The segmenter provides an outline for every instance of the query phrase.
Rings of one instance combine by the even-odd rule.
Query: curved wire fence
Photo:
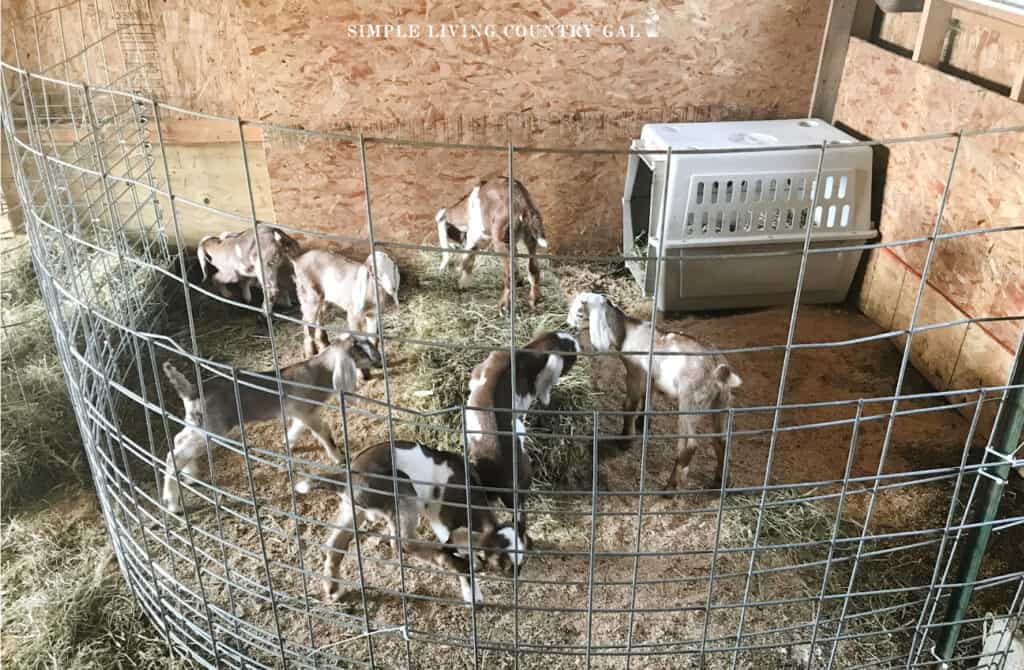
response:
[[[802,667],[833,668],[974,666],[980,656],[986,611],[1016,619],[1024,608],[1024,574],[1019,555],[989,554],[988,569],[978,570],[988,535],[1016,533],[1024,523],[1019,503],[998,504],[1012,468],[1023,464],[1020,446],[1021,350],[1005,385],[934,391],[909,383],[914,335],[939,329],[1022,319],[1022,314],[926,322],[918,316],[937,244],[977,234],[1005,240],[1024,224],[949,232],[942,227],[961,147],[974,139],[1024,132],[1024,128],[978,129],[859,143],[872,146],[943,142],[951,148],[947,179],[927,236],[859,244],[854,251],[922,244],[925,259],[907,328],[808,339],[798,328],[808,257],[852,248],[811,246],[814,226],[806,225],[802,250],[701,254],[701,260],[799,254],[801,265],[792,306],[773,315],[785,322],[784,337],[740,344],[709,342],[712,353],[765,364],[768,394],[727,408],[723,485],[666,492],[659,486],[680,411],[662,407],[648,378],[639,444],[624,456],[605,449],[607,424],[623,420],[607,353],[584,351],[577,380],[584,402],[522,412],[533,448],[570,452],[576,480],[548,482],[522,504],[534,520],[535,544],[511,578],[472,568],[487,597],[482,605],[461,602],[453,573],[389,549],[389,530],[359,526],[342,578],[347,596],[337,603],[320,600],[323,538],[334,529],[336,496],[297,496],[294,485],[302,477],[347,474],[326,466],[319,451],[299,450],[280,425],[243,425],[240,433],[216,434],[186,423],[179,399],[164,383],[160,363],[170,359],[202,382],[221,376],[238,389],[260,389],[283,399],[302,389],[279,375],[284,363],[302,360],[298,334],[307,323],[285,310],[220,296],[197,277],[186,253],[186,230],[200,214],[228,229],[274,227],[302,236],[308,245],[345,244],[393,252],[417,283],[407,294],[433,290],[440,247],[386,237],[387,228],[374,221],[370,147],[502,153],[507,175],[517,175],[517,158],[532,153],[625,157],[631,150],[452,145],[299,130],[199,113],[160,102],[142,91],[161,91],[132,42],[140,28],[106,27],[74,2],[46,20],[77,15],[75,48],[62,41],[63,60],[38,72],[3,62],[3,127],[37,274],[112,543],[126,581],[173,652],[206,667]],[[384,378],[320,404],[340,439],[346,461],[372,442],[413,439],[454,450],[466,459],[465,378],[445,355],[479,361],[498,346],[520,351],[535,327],[564,328],[561,318],[538,322],[523,308],[512,277],[510,319],[476,317],[471,299],[440,293],[430,299],[464,301],[474,326],[419,330],[414,320],[437,318],[400,307],[377,324]],[[365,207],[366,236],[334,235],[267,219],[255,196],[251,130],[299,142],[313,138],[346,147],[358,167]],[[231,211],[178,190],[172,169],[174,124],[186,119],[209,123],[223,145],[236,147],[245,207]],[[895,381],[855,396],[793,400],[791,373],[799,356],[883,345],[895,341],[899,356],[885,360]],[[564,315],[564,290],[609,285],[626,257],[547,253],[547,298]],[[905,459],[904,425],[937,417],[946,422],[945,461],[926,464]],[[209,440],[204,476],[190,478],[165,454],[186,426]],[[168,467],[187,491],[182,515],[168,513],[159,493]],[[796,451],[830,450],[835,466],[812,477],[793,465]],[[628,312],[654,320],[659,316],[629,281],[614,286]],[[402,365],[413,359],[436,372],[432,388],[418,389]],[[446,383],[459,389],[456,402],[442,402]],[[830,146],[819,145],[818,177]]]

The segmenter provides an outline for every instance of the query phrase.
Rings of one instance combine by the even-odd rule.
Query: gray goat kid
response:
[[[444,250],[439,269],[444,270],[451,258],[448,249],[457,248],[461,244],[466,251],[461,260],[460,288],[468,287],[476,250],[489,240],[495,252],[507,253],[510,227],[509,188],[508,178],[498,177],[478,183],[469,193],[452,206],[438,210],[435,217],[440,245]],[[535,256],[537,247],[547,248],[541,214],[524,185],[516,179],[512,190],[513,210],[516,216],[515,229],[515,244],[522,243],[526,246],[529,257],[530,306],[534,306],[540,296],[540,268]],[[511,255],[506,255],[504,260],[503,293],[500,307],[502,314],[508,310],[510,295],[510,271]]]
[[[240,374],[236,392],[234,380],[220,376],[202,383],[202,400],[196,386],[168,360],[164,365],[164,372],[184,404],[186,425],[174,438],[174,450],[168,453],[163,485],[163,500],[169,512],[181,512],[181,492],[175,469],[194,478],[208,447],[206,436],[196,427],[203,427],[211,435],[224,436],[242,423],[281,419],[282,406],[274,370],[261,373],[259,377]],[[357,370],[382,366],[379,352],[365,339],[345,335],[311,359],[281,369],[280,377],[284,390],[284,416],[288,424],[288,443],[293,446],[304,429],[311,430],[333,461],[339,463],[343,460],[333,440],[330,429],[321,416],[321,405],[337,393],[355,391],[357,379]]]
[[[260,227],[257,247],[257,237],[254,231],[228,232],[202,238],[197,246],[197,254],[204,281],[208,278],[208,266],[214,266],[212,282],[223,297],[232,297],[226,286],[239,283],[245,302],[252,302],[251,288],[257,282],[263,287],[265,304],[275,305],[281,290],[281,285],[290,283],[289,261],[300,252],[300,245],[296,240],[277,228]],[[286,289],[282,294],[290,305],[290,297]],[[260,258],[264,272],[260,272]]]
[[[399,539],[403,556],[416,556],[457,573],[464,601],[482,603],[484,598],[476,583],[471,582],[468,549],[472,546],[475,566],[480,558],[488,569],[509,576],[514,574],[513,562],[521,568],[525,559],[524,543],[512,527],[498,524],[483,492],[474,469],[469,466],[470,482],[467,488],[466,467],[462,455],[429,448],[421,444],[395,440],[393,462],[390,442],[380,442],[352,456],[350,468],[353,488],[349,490],[346,482],[332,478],[303,479],[296,484],[296,491],[303,494],[317,488],[328,488],[339,492],[340,504],[326,547],[326,557],[323,575],[323,597],[329,601],[340,598],[339,568],[356,530],[364,522],[387,521],[392,547],[397,559]],[[427,547],[416,541],[416,526],[421,515],[427,519],[441,547]],[[470,505],[467,514],[467,490]],[[398,495],[396,519],[396,488]]]
[[[625,365],[627,392],[622,437],[631,440],[641,417],[631,413],[642,411],[648,371],[653,374],[652,388],[678,400],[680,437],[672,470],[665,487],[666,492],[677,488],[677,471],[682,470],[680,488],[686,486],[691,460],[696,449],[695,434],[702,415],[691,413],[712,409],[728,409],[732,402],[732,390],[741,385],[741,380],[721,355],[713,354],[698,342],[684,335],[654,330],[653,372],[648,369],[652,324],[628,316],[603,295],[592,293],[581,293],[576,295],[570,307],[568,321],[571,327],[588,328],[592,347],[597,351],[642,352],[638,354],[619,355]],[[716,412],[714,418],[718,435],[715,439],[718,474],[716,484],[720,486],[723,475],[727,418],[726,412]],[[658,352],[693,354],[687,355],[659,356]]]
[[[349,330],[369,334],[374,341],[379,314],[376,289],[372,279],[375,275],[373,257],[368,257],[364,263],[357,263],[339,254],[322,250],[309,250],[294,260],[296,288],[302,311],[302,318],[307,324],[304,328],[304,351],[309,357],[326,344],[326,337],[321,324],[326,303],[334,304],[346,312]],[[376,255],[377,277],[382,294],[391,297],[395,305],[399,304],[398,294],[400,274],[396,264],[387,254],[377,251]]]
[[[568,373],[575,363],[580,348],[576,338],[565,332],[547,332],[537,337],[516,353],[516,394],[512,393],[510,355],[508,350],[495,351],[473,369],[469,385],[470,392],[466,405],[466,425],[469,455],[483,486],[502,491],[488,490],[487,495],[492,501],[500,499],[509,510],[514,510],[515,501],[512,489],[515,484],[519,492],[519,508],[516,523],[517,532],[529,545],[530,541],[526,530],[525,493],[531,486],[531,460],[524,446],[525,424],[523,415],[516,416],[514,422],[510,409],[525,411],[538,399],[545,407],[549,404],[551,391],[563,375]]]

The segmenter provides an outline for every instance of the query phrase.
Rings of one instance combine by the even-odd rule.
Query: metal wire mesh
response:
[[[749,459],[743,441],[765,446],[765,468],[743,485],[681,491],[668,503],[651,481],[656,455],[680,435],[666,428],[679,412],[658,409],[652,381],[646,381],[642,437],[628,464],[601,449],[601,421],[624,413],[598,406],[522,412],[529,419],[552,412],[571,414],[590,426],[585,432],[536,434],[556,447],[581,443],[591,459],[588,484],[547,490],[526,507],[556,539],[537,543],[524,570],[511,578],[475,573],[490,594],[486,605],[465,606],[450,588],[455,577],[385,548],[388,532],[357,527],[347,584],[357,596],[346,605],[318,602],[320,537],[331,529],[332,503],[298,501],[293,488],[297,475],[324,469],[317,459],[295,451],[287,435],[242,427],[240,436],[209,434],[208,476],[190,480],[171,465],[190,493],[183,515],[167,514],[158,496],[174,434],[185,426],[177,401],[161,384],[160,360],[189,361],[198,379],[227,374],[237,389],[269,379],[280,396],[289,392],[279,373],[305,321],[267,306],[257,307],[213,293],[189,274],[182,228],[196,212],[257,229],[270,224],[320,240],[411,254],[440,255],[441,248],[382,238],[373,218],[372,147],[394,147],[504,153],[509,177],[523,154],[565,152],[582,158],[628,151],[436,144],[298,130],[193,112],[155,100],[163,84],[145,79],[153,34],[117,12],[106,26],[95,6],[74,1],[30,20],[74,20],[77,51],[61,41],[63,60],[37,73],[3,62],[3,122],[37,273],[104,515],[124,577],[173,652],[206,667],[564,667],[921,667],[975,664],[984,614],[976,605],[959,614],[951,654],[941,660],[934,645],[948,629],[947,602],[968,587],[1001,616],[1019,617],[1024,607],[1024,574],[1018,558],[961,581],[965,539],[980,527],[1007,533],[1024,522],[1013,510],[977,521],[978,499],[1024,461],[1019,446],[1007,457],[987,442],[982,460],[969,459],[989,407],[1009,415],[1020,376],[1000,386],[939,391],[906,391],[914,335],[936,329],[1022,318],[993,316],[921,324],[919,313],[935,249],[943,241],[970,235],[1006,236],[1024,230],[1022,225],[949,232],[942,227],[961,147],[975,137],[1024,132],[1022,128],[966,130],[863,144],[945,143],[951,147],[947,181],[928,236],[859,245],[860,250],[923,244],[927,250],[908,328],[822,341],[797,337],[806,264],[810,254],[849,252],[851,247],[811,249],[812,225],[799,252],[759,251],[701,256],[720,260],[798,252],[801,266],[783,340],[715,348],[716,355],[770,355],[779,372],[774,402],[727,409],[725,474]],[[345,147],[360,166],[367,235],[357,238],[289,227],[259,217],[245,130],[250,126],[296,139],[315,137]],[[381,394],[347,393],[324,409],[340,427],[346,463],[369,441],[370,423],[392,441],[410,433],[466,441],[464,405],[419,410],[399,403],[391,360],[413,349],[489,353],[466,332],[435,340],[413,337],[383,318],[376,327],[385,362]],[[247,211],[228,211],[177,192],[168,160],[167,122],[182,118],[213,121],[238,133],[238,165],[248,186]],[[900,344],[892,393],[796,402],[789,399],[793,358],[812,350],[853,348],[892,338]],[[946,465],[896,467],[890,457],[898,422],[960,410],[970,417],[948,452],[959,456]],[[222,361],[214,315],[248,320],[275,372],[267,377]],[[831,477],[794,480],[779,459],[781,442],[794,439],[810,450],[826,434],[838,459]],[[625,257],[542,255],[557,275],[575,264],[620,265]],[[878,518],[880,508],[890,515],[899,497],[929,510],[901,519]],[[521,348],[513,276],[507,347]],[[873,472],[854,474],[866,441],[878,446]],[[630,473],[608,486],[608,474],[625,468]],[[595,364],[607,354],[583,352]],[[821,145],[818,172],[829,148]]]

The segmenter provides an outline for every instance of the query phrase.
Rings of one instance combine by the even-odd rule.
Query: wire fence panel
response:
[[[656,309],[662,265],[681,260],[660,246],[652,257],[655,295],[645,299],[622,263],[629,258],[530,248],[529,298],[543,296],[536,308],[524,301],[516,234],[523,234],[515,181],[525,157],[628,155],[630,150],[453,145],[306,131],[194,112],[159,101],[164,82],[146,78],[155,45],[152,28],[116,11],[107,27],[91,5],[74,2],[60,8],[63,60],[36,72],[3,62],[3,126],[35,268],[111,542],[127,583],[173,652],[208,668],[343,667],[715,667],[896,668],[1001,666],[1012,630],[1024,609],[1024,501],[1008,482],[1023,462],[1024,378],[1021,344],[1006,383],[935,391],[913,370],[916,343],[936,332],[1017,321],[1024,315],[931,319],[922,310],[929,275],[945,244],[983,234],[997,245],[1024,230],[1022,224],[962,231],[948,228],[962,150],[975,139],[1021,134],[1024,128],[975,129],[854,144],[892,147],[931,143],[949,148],[948,174],[924,235],[859,244],[857,252],[913,247],[921,258],[921,278],[906,307],[908,327],[880,328],[846,308],[810,307],[802,302],[809,258],[852,248],[811,245],[815,227],[807,224],[800,251],[761,250],[686,256],[725,263],[782,253],[800,258],[791,305],[672,323]],[[346,246],[369,254],[365,270],[378,279],[388,271],[377,251],[396,257],[406,288],[391,307],[379,280],[369,283],[375,318],[364,326],[266,300],[261,304],[211,286],[189,252],[194,231],[249,231],[254,236],[258,287],[269,282],[267,232],[299,235],[306,247]],[[389,196],[375,185],[374,159],[396,146],[405,151],[492,153],[508,188],[509,239],[478,251],[391,237],[376,213]],[[473,371],[494,351],[516,362],[539,331],[565,331],[575,293],[601,292],[642,324],[691,334],[706,347],[662,352],[655,328],[629,338],[622,352],[586,345],[545,404],[532,404],[535,379],[510,364],[511,399],[509,429],[482,426],[468,397]],[[254,132],[320,143],[351,161],[365,212],[365,236],[344,236],[298,226],[264,207]],[[731,405],[682,407],[653,373],[624,379],[622,357],[645,370],[717,356],[744,380]],[[219,143],[241,190],[215,203],[201,197],[182,170],[173,128],[182,121],[200,121],[230,140]],[[303,376],[305,331],[323,325],[344,342],[372,339],[382,367],[344,391],[331,372],[322,384]],[[488,553],[487,534],[468,533],[458,547],[452,529],[417,517],[529,521],[529,544]],[[483,485],[468,449],[479,434],[512,438],[510,484]],[[443,254],[476,273],[465,291],[437,267]],[[412,442],[438,449],[431,468],[406,472]],[[366,448],[378,443],[386,457],[373,485],[366,484]],[[719,470],[701,446],[691,464],[690,440],[722,445]],[[190,397],[163,370],[169,361],[194,388]],[[345,502],[368,491],[386,501],[373,508]],[[669,175],[663,175],[660,210],[664,227]],[[817,145],[819,180],[831,145]],[[502,283],[507,289],[508,315],[498,315]],[[670,477],[682,457],[684,487]],[[594,346],[585,322],[574,334]],[[438,470],[460,483],[439,487]],[[505,553],[507,573],[490,560]],[[167,455],[188,448],[191,461]],[[638,402],[622,409],[627,389]]]

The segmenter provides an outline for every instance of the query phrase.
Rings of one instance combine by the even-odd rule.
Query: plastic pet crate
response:
[[[792,303],[807,225],[812,225],[810,249],[837,248],[808,256],[801,303],[831,303],[844,301],[863,251],[857,247],[876,236],[870,218],[872,151],[868,146],[841,147],[856,140],[819,119],[713,123],[647,124],[631,147],[637,150],[705,150],[709,153],[672,155],[666,203],[664,257],[658,294],[659,311],[727,309]],[[659,246],[662,198],[666,171],[666,154],[630,154],[623,198],[624,255],[647,258],[626,263],[648,297],[654,294],[655,264]],[[816,181],[822,142],[828,143],[822,166],[820,193]],[[768,147],[804,147],[778,151],[735,151]]]

